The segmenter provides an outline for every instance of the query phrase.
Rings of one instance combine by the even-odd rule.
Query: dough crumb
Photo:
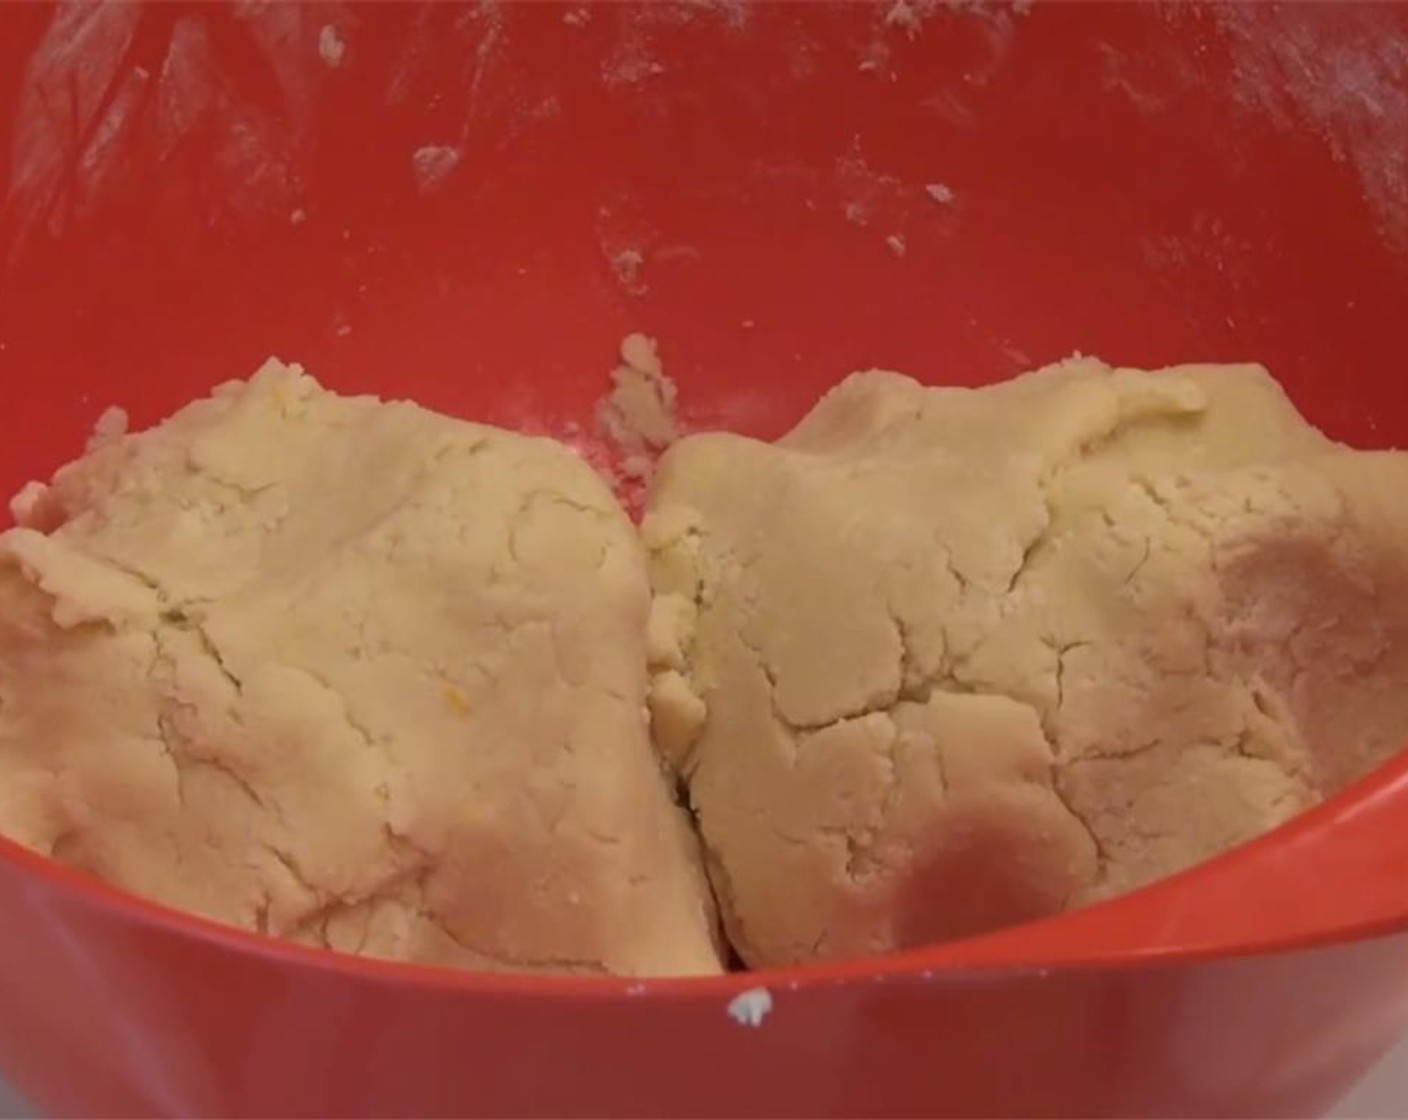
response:
[[[43,518],[41,511],[50,490],[46,484],[36,481],[30,481],[10,500],[9,507],[13,518],[17,525],[24,527],[46,529],[50,527],[42,524]]]
[[[342,66],[346,53],[346,44],[336,26],[332,24],[325,24],[320,30],[318,42],[319,55],[328,67],[336,68]]]
[[[127,433],[129,425],[128,413],[121,407],[113,406],[105,410],[98,419],[86,446],[86,452],[91,453],[114,441],[119,439]]]
[[[767,988],[757,987],[740,993],[728,1004],[727,1011],[730,1018],[740,1025],[755,1028],[761,1026],[773,1008],[773,997]]]
[[[665,374],[655,340],[634,332],[623,340],[620,349],[620,364],[611,372],[612,389],[596,408],[597,430],[620,455],[619,472],[624,479],[647,484],[659,454],[679,437],[677,413],[678,392],[675,383]]]

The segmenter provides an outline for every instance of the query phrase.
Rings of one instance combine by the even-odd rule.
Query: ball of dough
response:
[[[1308,427],[1261,368],[1189,366],[1149,374],[1079,358],[982,390],[925,387],[896,373],[854,374],[775,446],[731,435],[699,435],[679,442],[662,460],[643,529],[653,558],[652,708],[659,745],[687,782],[728,931],[744,960],[756,966],[879,952],[974,933],[1119,893],[1177,871],[1274,826],[1387,756],[1408,728],[1408,510],[1408,456],[1349,452]]]
[[[151,899],[229,923],[355,953],[475,968],[631,975],[716,973],[721,968],[712,904],[692,833],[649,742],[646,714],[647,560],[629,521],[593,470],[560,445],[449,419],[408,404],[332,395],[295,368],[269,362],[250,382],[229,384],[148,433],[109,440],[16,503],[21,526],[0,536],[0,829],[33,848]]]

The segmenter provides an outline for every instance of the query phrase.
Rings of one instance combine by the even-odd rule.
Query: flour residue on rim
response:
[[[157,192],[153,205],[193,205],[204,223],[213,224],[226,215],[286,215],[297,200],[311,134],[316,80],[328,67],[319,60],[323,28],[342,19],[344,5],[240,4],[188,9],[171,4],[61,3],[23,70],[14,109],[9,192],[3,203],[15,245],[39,227],[58,237],[72,229],[124,186]],[[196,169],[174,158],[197,133],[206,154]]]
[[[1197,21],[1205,34],[1190,50],[1160,46],[1155,36],[1141,52],[1131,53],[1099,44],[1102,87],[1123,96],[1143,114],[1161,113],[1195,88],[1214,96],[1245,119],[1254,118],[1281,132],[1302,132],[1316,137],[1336,160],[1350,169],[1385,242],[1397,249],[1408,248],[1408,40],[1394,16],[1395,5],[1351,4],[1328,5],[1247,3],[1211,4],[1167,3],[1159,6],[1170,24]]]
[[[1233,58],[1232,98],[1245,109],[1264,113],[1278,129],[1312,128],[1328,146],[1334,157],[1352,167],[1385,238],[1397,246],[1408,244],[1408,40],[1383,19],[1393,5],[1335,5],[1331,8],[1309,5],[1230,4],[1210,6],[1209,13],[1226,36]]]

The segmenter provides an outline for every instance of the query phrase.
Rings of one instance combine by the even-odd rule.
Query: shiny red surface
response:
[[[940,383],[983,383],[1077,349],[1130,364],[1253,358],[1267,362],[1310,416],[1333,434],[1375,447],[1408,443],[1399,342],[1408,287],[1408,7],[1246,5],[1223,9],[1063,4],[933,11],[911,0],[915,29],[890,4],[688,5],[582,5],[204,6],[0,7],[0,485],[8,492],[73,455],[103,407],[120,402],[143,424],[273,353],[303,362],[330,386],[405,396],[469,417],[556,430],[588,418],[622,333],[639,328],[658,337],[691,421],[774,435],[845,371],[882,364]],[[0,1069],[50,1114],[301,1115],[710,1114],[1310,1115],[1329,1107],[1408,1021],[1408,759],[1402,758],[1314,813],[1220,860],[1124,900],[1047,922],[896,958],[697,982],[618,983],[459,975],[331,957],[160,912],[0,843]],[[411,152],[444,143],[461,155],[438,187],[418,187]],[[734,994],[761,984],[775,1004],[759,1028],[740,1027],[725,1011]],[[329,23],[346,50],[334,66],[318,50]]]

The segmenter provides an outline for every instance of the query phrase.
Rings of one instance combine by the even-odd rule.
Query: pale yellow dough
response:
[[[1305,424],[1259,366],[1184,366],[1152,374],[1079,358],[982,390],[926,388],[896,373],[854,374],[776,446],[722,433],[684,438],[662,458],[643,532],[653,556],[652,710],[660,746],[688,785],[731,940],[751,966],[878,952],[982,930],[1102,898],[1174,872],[1278,824],[1394,752],[1408,718],[1408,455],[1348,451]]]
[[[28,487],[15,507],[22,526],[0,536],[0,831],[139,894],[222,921],[355,953],[476,968],[641,975],[719,972],[714,912],[692,834],[647,739],[646,559],[629,521],[594,471],[558,444],[444,418],[409,404],[336,397],[294,368],[270,361],[250,382],[227,385],[147,434],[111,432],[48,487]]]

